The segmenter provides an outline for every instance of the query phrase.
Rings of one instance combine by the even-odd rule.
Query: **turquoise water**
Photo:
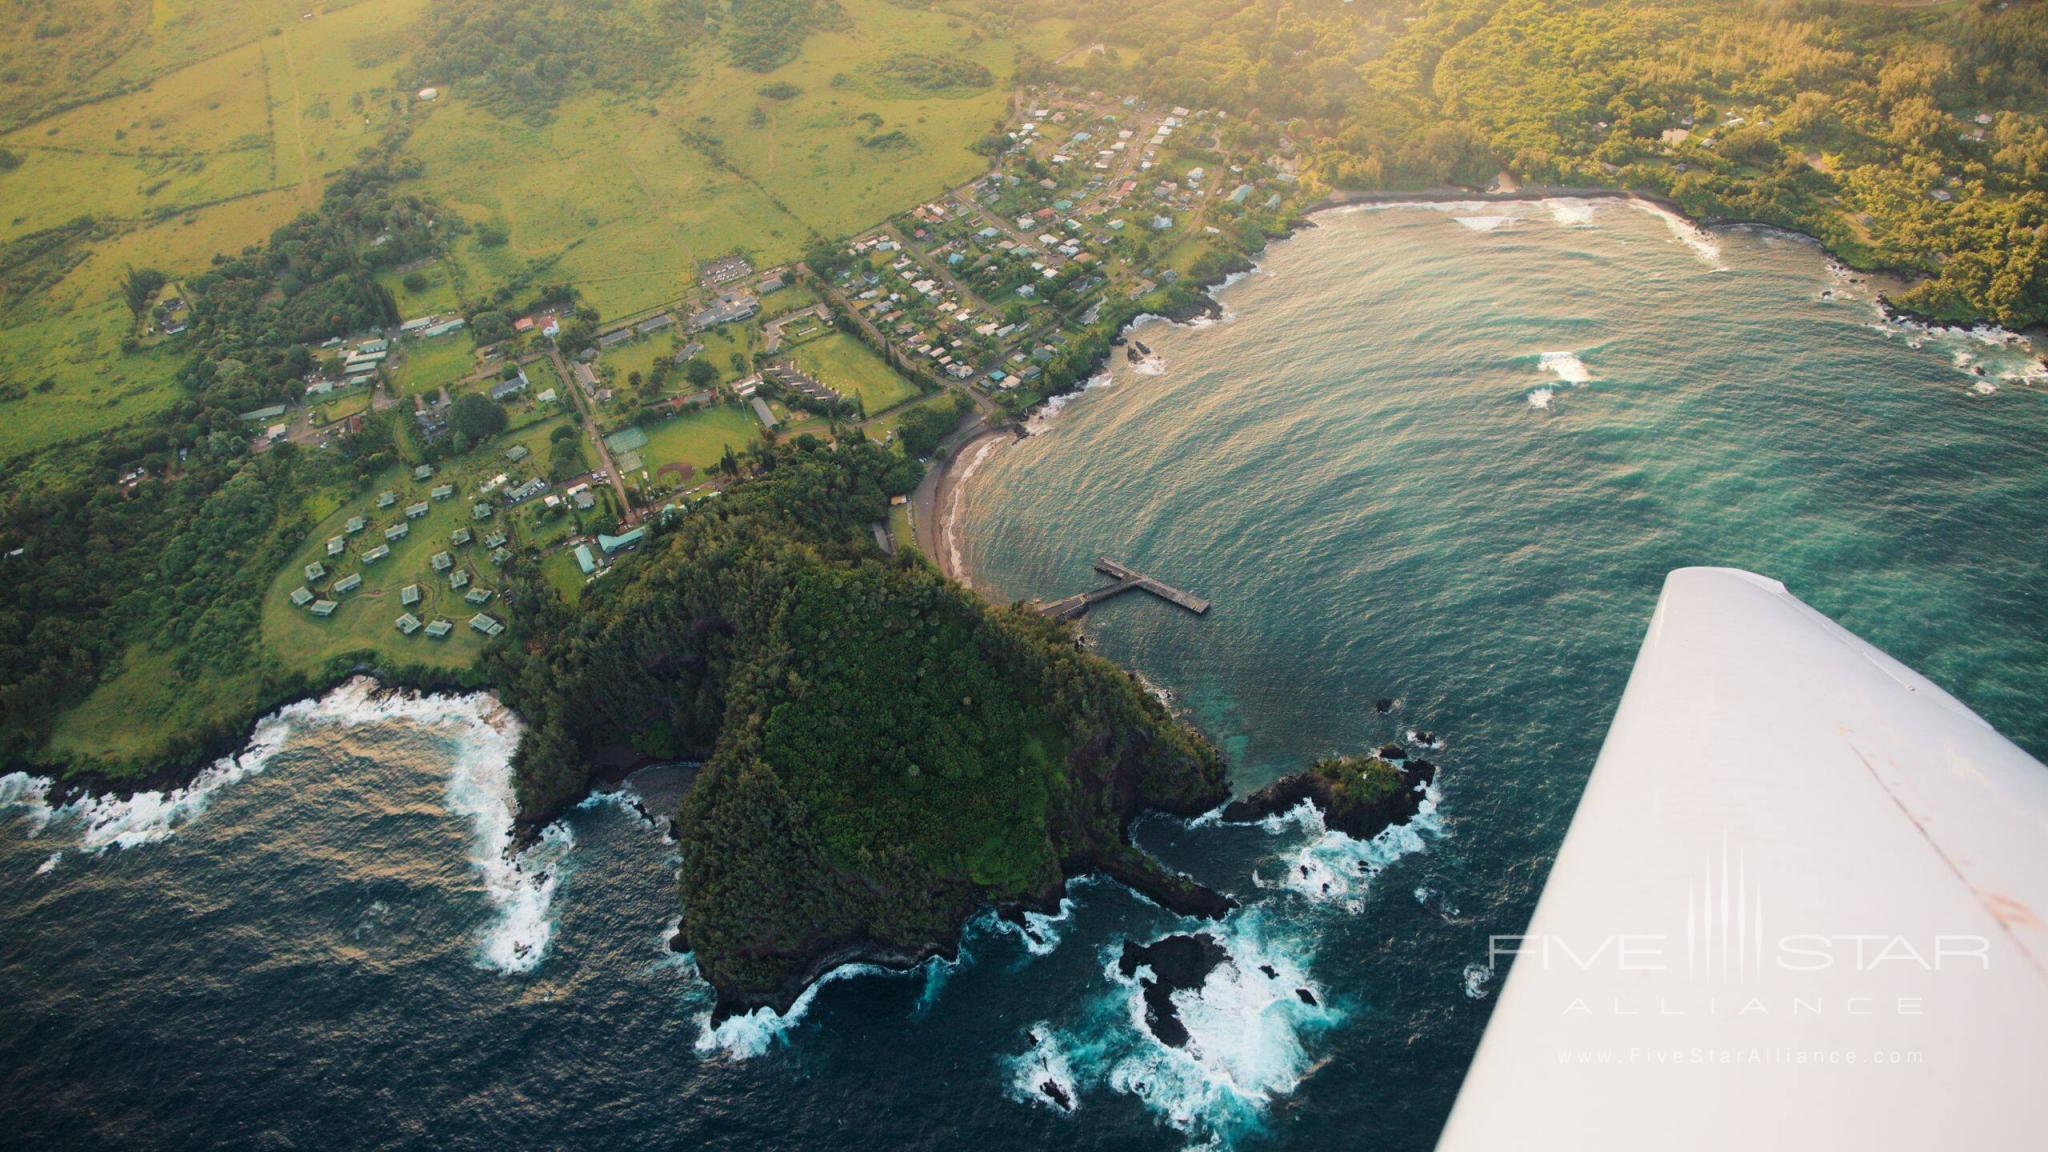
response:
[[[1244,791],[1324,751],[1366,748],[1420,727],[1442,737],[1440,795],[1416,826],[1358,845],[1296,818],[1248,828],[1150,818],[1135,830],[1143,845],[1245,902],[1218,930],[1236,960],[1182,1007],[1191,1048],[1165,1049],[1132,1016],[1137,990],[1114,973],[1122,941],[1193,928],[1110,883],[1076,883],[1066,912],[1022,934],[984,920],[969,931],[961,962],[823,984],[797,1019],[708,1026],[709,990],[663,944],[674,923],[675,846],[625,806],[580,808],[513,867],[501,858],[512,722],[483,697],[377,700],[360,683],[266,721],[254,746],[185,796],[51,812],[23,777],[0,778],[0,1101],[11,1143],[54,1147],[1183,1148],[1429,1148],[1490,1008],[1486,937],[1522,929],[1618,697],[1664,571],[1684,563],[1738,564],[1764,572],[1945,685],[2037,755],[2047,752],[2048,395],[1996,377],[2026,364],[2016,349],[1876,327],[1868,287],[1831,274],[1815,249],[1757,233],[1697,237],[1621,204],[1341,213],[1269,253],[1264,271],[1222,292],[1231,317],[1203,328],[1142,327],[1157,360],[1063,406],[1039,435],[983,460],[965,494],[966,552],[980,582],[1006,597],[1058,596],[1090,585],[1093,556],[1114,554],[1216,602],[1204,620],[1137,596],[1107,604],[1085,626],[1102,650],[1143,670],[1225,746]],[[654,810],[674,804],[674,774],[636,782]],[[1078,1105],[1063,1112],[1038,1087],[1050,1078]]]

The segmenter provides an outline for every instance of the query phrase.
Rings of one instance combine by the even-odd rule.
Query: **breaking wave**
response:
[[[1556,395],[1554,387],[1540,387],[1530,391],[1527,396],[1527,402],[1530,407],[1541,410],[1549,410]]]
[[[1673,238],[1690,249],[1700,261],[1714,271],[1727,271],[1719,245],[1710,233],[1672,210],[1644,200],[1631,199],[1627,202],[1636,209],[1657,217],[1665,223]]]
[[[1104,371],[1091,377],[1078,389],[1049,398],[1028,417],[1024,426],[1027,435],[1038,435],[1043,433],[1066,407],[1085,393],[1114,383],[1110,373]]]
[[[1594,205],[1589,201],[1567,198],[1544,200],[1544,205],[1549,211],[1555,223],[1562,226],[1575,227],[1591,225],[1594,217]]]
[[[1293,827],[1308,833],[1306,843],[1281,855],[1283,870],[1276,880],[1254,873],[1253,882],[1261,887],[1279,887],[1316,903],[1333,903],[1352,913],[1362,909],[1362,902],[1374,879],[1397,860],[1424,851],[1429,843],[1449,835],[1439,812],[1440,795],[1434,783],[1426,787],[1418,813],[1405,823],[1390,826],[1364,842],[1327,827],[1321,810],[1307,799],[1288,812],[1269,817],[1260,824],[1271,834],[1278,835]]]
[[[1471,230],[1482,233],[1495,231],[1512,222],[1514,217],[1506,215],[1482,215],[1478,216],[1459,216],[1454,218],[1458,223]]]
[[[1576,385],[1592,381],[1591,372],[1575,353],[1568,351],[1546,351],[1539,356],[1538,369],[1553,373],[1563,382]]]

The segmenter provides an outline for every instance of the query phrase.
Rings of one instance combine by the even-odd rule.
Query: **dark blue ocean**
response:
[[[1216,603],[1200,620],[1139,595],[1106,604],[1083,627],[1102,652],[1139,670],[1224,748],[1243,792],[1326,753],[1434,732],[1441,783],[1416,824],[1358,845],[1298,817],[1249,828],[1147,819],[1140,842],[1245,903],[1219,930],[1234,959],[1181,1005],[1190,1045],[1159,1045],[1114,963],[1120,943],[1190,927],[1110,883],[1077,883],[1068,909],[1023,933],[985,921],[970,930],[961,962],[899,975],[854,973],[821,986],[793,1020],[743,1019],[709,1030],[707,989],[663,944],[675,921],[675,855],[660,826],[621,801],[586,804],[517,861],[505,861],[506,755],[518,726],[486,697],[382,699],[363,683],[288,709],[186,793],[50,810],[34,780],[0,777],[0,1104],[8,1146],[322,1148],[1429,1148],[1492,1003],[1486,938],[1523,927],[1613,711],[1665,571],[1697,563],[1759,570],[1946,687],[2038,757],[2048,744],[2048,394],[2027,350],[1987,333],[1931,333],[1882,323],[1867,284],[1802,242],[1759,232],[1701,233],[1620,202],[1413,208],[1331,213],[1220,294],[1226,317],[1194,328],[1147,323],[1134,332],[1153,352],[1036,422],[1038,434],[977,461],[958,510],[961,560],[991,596],[1046,599],[1089,587],[1094,557],[1113,554]],[[657,815],[671,809],[688,774],[660,770],[635,780],[636,799]]]

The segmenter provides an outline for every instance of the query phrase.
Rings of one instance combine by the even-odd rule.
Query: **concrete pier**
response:
[[[1210,606],[1206,599],[1148,576],[1121,562],[1107,557],[1099,557],[1095,563],[1095,569],[1111,578],[1113,582],[1039,607],[1040,613],[1056,620],[1071,620],[1079,618],[1094,604],[1134,589],[1147,592],[1194,614],[1205,614]]]

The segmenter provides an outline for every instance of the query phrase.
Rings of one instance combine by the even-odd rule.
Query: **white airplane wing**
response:
[[[1439,1145],[1440,1150],[2048,1148],[2048,770],[1932,683],[1792,597],[1780,583],[1740,570],[1695,568],[1671,572],[1614,721],[1525,935],[1495,940],[1494,955],[1512,967]]]

